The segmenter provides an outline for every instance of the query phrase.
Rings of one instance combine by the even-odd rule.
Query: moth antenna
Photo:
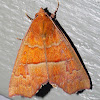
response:
[[[29,18],[31,21],[34,19],[32,18],[26,13],[25,13],[28,19]]]
[[[56,9],[54,13],[55,16],[57,12],[59,7],[59,1],[57,0],[58,4]]]
[[[52,18],[55,18],[56,16],[57,10],[58,12],[59,5],[59,1],[57,0],[58,4],[56,9],[54,13],[52,14],[51,15]]]
[[[15,39],[22,40],[24,39],[17,38]]]

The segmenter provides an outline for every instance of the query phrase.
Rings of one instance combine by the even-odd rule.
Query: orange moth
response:
[[[55,24],[55,18],[58,8],[57,6],[57,10],[52,14],[46,12],[46,9],[40,8],[39,12],[36,14],[34,19],[31,18],[27,15],[28,18],[32,20],[32,22],[23,40],[19,50],[18,53],[15,63],[14,67],[10,81],[9,88],[9,97],[16,96],[14,95],[19,95],[27,97],[31,97],[36,94],[36,93],[41,87],[41,85],[46,84],[48,81],[51,85],[55,85],[63,89],[66,93],[71,94],[83,89],[89,89],[90,87],[90,81],[89,77],[77,55],[68,39],[63,32],[59,27],[59,26]],[[59,2],[58,5],[59,7]]]

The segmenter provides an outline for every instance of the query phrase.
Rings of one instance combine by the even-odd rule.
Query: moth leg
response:
[[[23,40],[24,39],[16,38],[19,40]]]
[[[27,18],[28,18],[32,21],[34,19],[32,18],[27,14],[26,13]]]

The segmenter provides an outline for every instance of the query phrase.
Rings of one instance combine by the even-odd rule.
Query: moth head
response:
[[[36,13],[35,17],[40,16],[45,16],[45,12],[43,8],[40,8],[39,12],[37,13]]]

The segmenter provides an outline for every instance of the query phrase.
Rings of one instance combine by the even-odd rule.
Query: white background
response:
[[[65,30],[70,37],[77,48],[82,58],[91,77],[93,85],[93,89],[91,90],[85,90],[82,94],[76,95],[77,94],[69,95],[59,88],[54,88],[43,98],[38,97],[34,96],[30,99],[26,98],[21,98],[20,96],[14,97],[12,98],[15,100],[100,100],[100,0],[59,0],[60,5],[59,9],[57,13],[57,19],[61,25]],[[50,12],[54,12],[57,6],[57,1],[55,0],[0,0],[0,94],[5,97],[8,97],[8,91],[9,83],[14,64],[19,47],[20,47],[21,41],[20,41],[15,38],[23,38],[25,33],[26,33],[31,23],[31,21],[25,16],[25,12],[26,13],[33,18],[42,6],[43,8],[48,7],[48,8]],[[6,98],[4,99],[4,98],[0,96],[0,100],[7,100]]]

